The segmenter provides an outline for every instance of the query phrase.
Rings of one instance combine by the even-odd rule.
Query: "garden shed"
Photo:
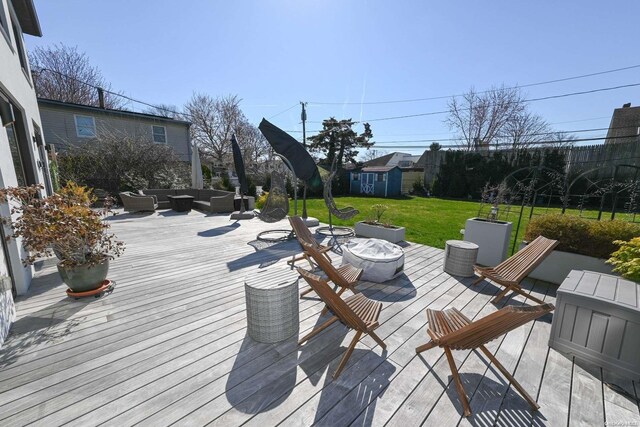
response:
[[[361,169],[350,172],[350,194],[362,194],[381,197],[395,197],[401,195],[402,177],[402,170],[397,166],[390,167],[386,166],[376,166],[372,167],[365,167]]]

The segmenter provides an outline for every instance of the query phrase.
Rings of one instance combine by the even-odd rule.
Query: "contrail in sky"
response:
[[[359,121],[362,121],[363,109],[363,103],[365,98],[366,90],[366,82],[367,78],[366,73],[363,82],[363,86],[361,100],[360,110],[360,114]]]

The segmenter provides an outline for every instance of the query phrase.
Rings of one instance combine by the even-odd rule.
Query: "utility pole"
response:
[[[304,148],[306,149],[306,121],[307,117],[305,108],[307,103],[300,101],[302,109],[301,113],[302,129],[303,142],[302,143]],[[303,206],[302,217],[305,221],[308,217],[307,211],[306,200],[307,187],[306,182],[304,182],[303,195]]]

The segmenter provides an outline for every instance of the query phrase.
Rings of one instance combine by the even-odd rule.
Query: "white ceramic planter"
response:
[[[612,270],[613,266],[605,263],[605,259],[601,259],[584,255],[554,250],[551,254],[544,259],[540,265],[530,273],[528,277],[560,285],[564,281],[571,270],[582,270],[615,275]],[[524,243],[519,246],[521,250],[525,245]]]
[[[512,222],[497,221],[493,222],[480,218],[471,218],[466,221],[464,236],[464,240],[477,244],[479,247],[477,259],[477,263],[486,266],[495,266],[507,258],[508,247],[513,226]]]
[[[381,226],[368,224],[359,220],[355,225],[354,229],[357,236],[381,239],[394,243],[396,243],[405,240],[405,227],[401,227],[389,228]]]

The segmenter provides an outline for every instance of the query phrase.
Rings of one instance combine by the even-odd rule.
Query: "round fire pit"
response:
[[[402,273],[404,268],[404,251],[400,246],[381,239],[353,238],[342,246],[343,252],[343,263],[347,263],[364,269],[362,280],[380,283],[393,279]]]

